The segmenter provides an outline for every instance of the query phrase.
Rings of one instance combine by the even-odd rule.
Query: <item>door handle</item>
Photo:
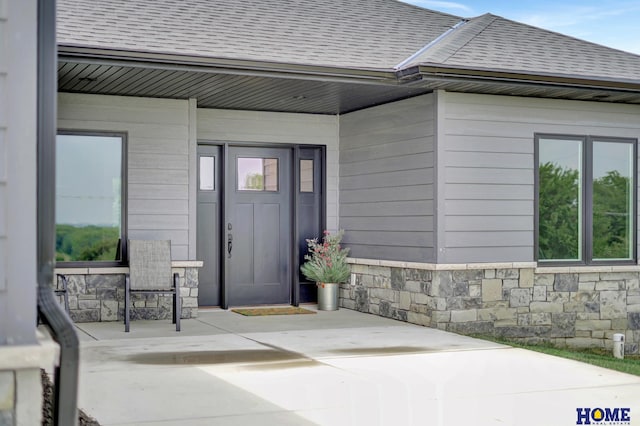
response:
[[[233,246],[232,247],[232,242],[233,238],[231,233],[229,233],[228,236],[227,248],[228,254],[228,258],[231,258],[231,254]]]

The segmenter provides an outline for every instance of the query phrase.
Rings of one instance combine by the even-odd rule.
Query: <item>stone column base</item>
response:
[[[39,338],[40,342],[33,345],[0,346],[0,424],[10,426],[40,426],[42,422],[42,394],[41,369],[51,370],[56,366],[59,359],[59,348],[56,343],[40,334]]]

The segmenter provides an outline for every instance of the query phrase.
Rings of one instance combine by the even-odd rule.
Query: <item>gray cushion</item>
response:
[[[130,286],[132,290],[164,290],[172,288],[171,258],[171,245],[169,240],[130,240],[128,248],[129,252]]]

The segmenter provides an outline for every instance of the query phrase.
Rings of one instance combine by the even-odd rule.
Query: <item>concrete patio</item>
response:
[[[134,321],[127,335],[121,323],[86,323],[77,325],[82,342],[79,407],[104,425],[305,425],[576,425],[576,408],[631,408],[631,424],[640,424],[640,378],[580,363],[352,311],[343,309],[335,312],[319,312],[315,315],[246,317],[224,310],[200,311],[198,319],[183,320],[183,332],[176,333],[168,321]]]

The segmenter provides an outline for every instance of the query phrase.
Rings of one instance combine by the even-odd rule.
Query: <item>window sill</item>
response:
[[[588,266],[544,266],[535,268],[535,273],[545,274],[546,273],[584,273],[629,272],[640,272],[640,265],[634,265],[630,264],[628,265],[610,265]]]

